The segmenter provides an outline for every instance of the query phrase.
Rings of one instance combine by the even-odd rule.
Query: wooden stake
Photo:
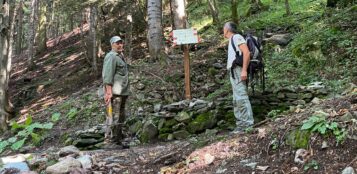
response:
[[[190,85],[190,65],[189,48],[187,44],[183,46],[184,48],[184,63],[185,79],[185,93],[186,99],[190,100],[192,99]]]

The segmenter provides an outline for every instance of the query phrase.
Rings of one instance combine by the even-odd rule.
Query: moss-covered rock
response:
[[[150,121],[149,121],[145,123],[141,132],[139,136],[139,138],[142,143],[146,143],[149,142],[153,139],[155,139],[158,133],[158,130],[156,126]]]
[[[307,149],[309,142],[311,133],[310,132],[305,130],[296,129],[292,131],[288,134],[288,135],[286,139],[286,144],[291,146],[296,149],[303,148]]]
[[[190,134],[188,131],[184,130],[180,130],[173,133],[173,138],[177,139],[178,140],[184,139],[188,137]]]
[[[186,126],[186,124],[182,123],[178,123],[178,124],[173,126],[172,129],[174,131],[181,130],[185,130]]]
[[[191,118],[190,114],[186,112],[182,111],[183,112],[178,113],[174,118],[176,121],[186,123],[190,122]]]
[[[170,133],[174,132],[173,131],[173,129],[168,127],[164,127],[160,129],[159,130],[159,134]]]
[[[132,135],[134,135],[142,128],[143,124],[141,121],[137,121],[137,122],[130,126],[129,129],[129,133]]]
[[[169,133],[162,133],[164,134],[159,134],[158,139],[164,141],[168,140]]]
[[[211,112],[205,112],[207,113],[203,113],[197,116],[193,121],[188,124],[187,129],[190,133],[198,133],[204,131],[205,129],[209,129],[214,127],[216,125],[217,121],[217,119],[215,115]]]
[[[236,120],[235,115],[234,117],[234,112],[232,111],[228,112],[225,114],[224,120],[229,124],[235,124]]]
[[[164,127],[167,127],[165,128],[169,127],[170,127],[170,128],[178,123],[175,119],[170,119],[166,121],[165,120]]]

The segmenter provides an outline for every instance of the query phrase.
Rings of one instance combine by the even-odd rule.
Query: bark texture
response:
[[[216,0],[208,0],[209,7],[211,12],[211,15],[213,19],[213,24],[217,26],[219,23],[219,12],[217,7]]]
[[[148,16],[148,32],[147,36],[148,40],[149,52],[152,59],[156,60],[160,58],[162,56],[163,52],[163,45],[164,47],[163,40],[162,19],[162,4],[161,0],[148,0],[147,4]]]
[[[11,66],[9,57],[8,52],[9,54],[10,31],[9,31],[11,27],[10,22],[11,21],[10,16],[10,11],[9,2],[6,0],[2,0],[2,2],[0,5],[1,14],[0,18],[1,24],[0,22],[1,27],[0,38],[0,51],[1,49],[0,58],[0,132],[2,132],[6,131],[8,127],[7,125],[7,121],[11,113],[11,107],[8,96],[8,89],[9,75]]]

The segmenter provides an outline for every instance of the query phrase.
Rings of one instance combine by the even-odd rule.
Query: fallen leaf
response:
[[[256,170],[257,169],[258,170],[265,171],[270,167],[268,166],[257,166]]]
[[[258,128],[258,138],[262,139],[265,138],[267,133],[266,134],[266,129],[264,128]]]
[[[204,160],[206,165],[208,165],[212,163],[214,161],[215,157],[208,153],[204,155]]]
[[[347,109],[341,109],[336,113],[339,115],[343,115],[348,112],[350,111]]]

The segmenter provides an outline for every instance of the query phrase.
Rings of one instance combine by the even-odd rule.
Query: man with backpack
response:
[[[227,68],[229,74],[233,92],[233,100],[234,114],[236,118],[236,127],[233,133],[238,133],[242,132],[247,128],[252,126],[254,122],[252,108],[249,99],[247,91],[246,81],[248,78],[248,68],[250,60],[250,52],[246,41],[243,36],[237,33],[237,25],[231,22],[228,22],[224,25],[223,32],[225,38],[229,39],[228,51]]]

